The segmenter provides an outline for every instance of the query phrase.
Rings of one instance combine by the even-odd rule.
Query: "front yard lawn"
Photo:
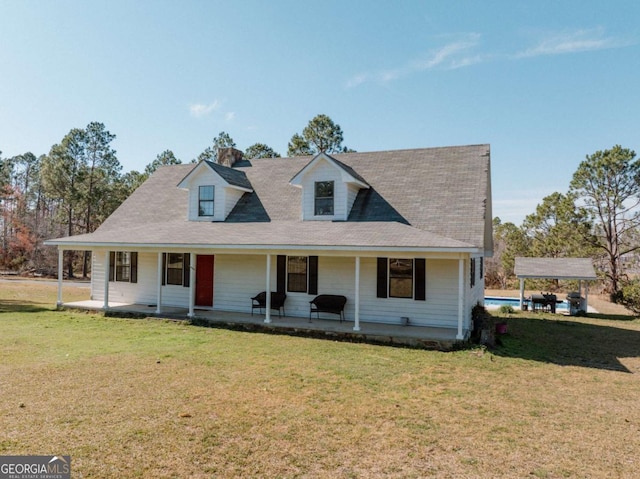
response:
[[[72,477],[97,478],[120,477],[162,478],[291,477],[586,478],[638,478],[640,441],[640,321],[627,318],[572,318],[516,313],[509,320],[509,331],[495,352],[477,348],[447,353],[203,328],[176,321],[106,318],[101,315],[52,310],[56,292],[20,295],[2,283],[0,293],[0,455],[58,454],[72,456]]]

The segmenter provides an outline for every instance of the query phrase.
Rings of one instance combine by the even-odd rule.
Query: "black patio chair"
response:
[[[280,317],[282,316],[286,316],[284,305],[286,300],[286,294],[278,292],[271,292],[271,301],[270,308],[273,310],[277,310]],[[260,313],[262,313],[262,310],[266,308],[266,292],[264,291],[251,298],[252,304],[251,314],[253,315],[253,309],[260,309]]]

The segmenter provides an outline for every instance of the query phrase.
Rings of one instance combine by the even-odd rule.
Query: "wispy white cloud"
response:
[[[234,120],[236,115],[235,112],[227,112],[225,115],[225,119],[226,121],[230,121]]]
[[[626,39],[607,34],[604,28],[599,27],[590,29],[582,29],[570,31],[547,33],[532,46],[513,53],[504,52],[496,53],[478,52],[482,37],[480,33],[470,33],[453,36],[448,36],[449,41],[441,46],[428,51],[424,56],[410,60],[398,67],[382,70],[358,73],[347,80],[345,84],[346,88],[354,88],[366,83],[374,82],[384,84],[418,73],[434,69],[451,70],[468,67],[490,61],[509,61],[540,56],[558,55],[625,47],[637,44],[638,40]]]
[[[471,33],[460,36],[454,40],[438,48],[433,49],[426,53],[423,57],[411,60],[405,64],[398,67],[371,73],[360,73],[347,80],[346,85],[347,88],[353,88],[367,82],[374,81],[381,83],[387,83],[405,77],[414,73],[430,70],[435,68],[448,69],[460,68],[466,66],[482,61],[482,57],[478,55],[468,55],[469,51],[476,47],[480,40],[480,35],[476,33]]]
[[[596,28],[592,29],[582,29],[569,32],[556,33],[552,33],[543,38],[534,46],[517,53],[514,58],[526,58],[539,56],[567,54],[589,51],[617,48],[630,45],[630,42],[611,36],[607,36],[603,28]]]
[[[218,100],[216,100],[209,104],[204,104],[198,103],[189,105],[189,109],[191,116],[198,118],[209,115],[220,107],[220,104]]]
[[[349,88],[357,87],[357,86],[370,80],[370,75],[366,73],[362,73],[352,76],[346,83],[346,87]]]

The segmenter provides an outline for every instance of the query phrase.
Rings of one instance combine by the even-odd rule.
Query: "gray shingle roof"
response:
[[[542,258],[516,257],[514,271],[517,278],[546,278],[557,279],[596,280],[597,276],[590,258]]]
[[[369,185],[370,189],[363,189],[357,197],[347,222],[301,221],[301,190],[289,184],[289,180],[310,161],[310,157],[253,159],[234,168],[219,167],[225,180],[245,178],[253,192],[244,194],[225,222],[187,222],[187,191],[175,187],[195,165],[162,166],[142,185],[92,234],[52,241],[51,244],[85,243],[176,244],[284,246],[319,246],[455,248],[491,248],[491,215],[489,145],[468,146],[362,153],[335,154],[337,160]]]
[[[205,160],[205,163],[211,168],[227,182],[231,185],[237,186],[248,189],[253,188],[245,173],[236,169],[226,167],[210,161]]]
[[[331,156],[327,155],[328,156],[341,168],[347,172],[350,175],[357,180],[365,184],[368,184],[365,179],[354,170],[354,169],[338,160]]]

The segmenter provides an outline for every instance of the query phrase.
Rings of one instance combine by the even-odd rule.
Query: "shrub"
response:
[[[493,318],[482,304],[478,303],[472,308],[472,318],[474,326],[471,341],[491,347],[495,346],[495,323]]]
[[[616,298],[617,303],[621,304],[634,313],[640,315],[640,280],[636,279],[627,282],[623,286]]]
[[[499,309],[500,313],[505,314],[512,314],[515,312],[514,308],[510,305],[501,305]]]

